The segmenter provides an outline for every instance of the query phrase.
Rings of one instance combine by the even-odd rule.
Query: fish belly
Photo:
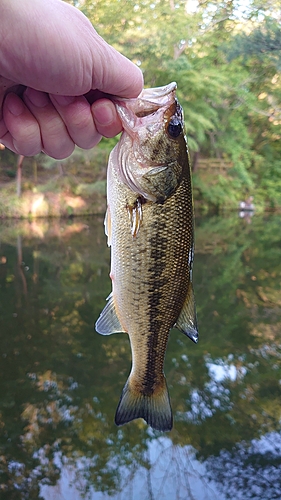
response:
[[[141,200],[142,219],[137,233],[133,236],[131,227],[130,210],[136,202],[136,195],[116,179],[110,182],[111,189],[109,194],[111,222],[111,272],[114,306],[123,331],[127,332],[130,339],[132,354],[132,367],[131,374],[125,387],[116,414],[116,423],[121,424],[141,416],[154,428],[164,430],[171,428],[172,419],[170,406],[163,369],[166,349],[170,329],[175,325],[187,296],[190,280],[190,257],[193,246],[193,213],[190,181],[186,176],[182,181],[175,193],[162,204]],[[150,404],[150,408],[142,409]]]

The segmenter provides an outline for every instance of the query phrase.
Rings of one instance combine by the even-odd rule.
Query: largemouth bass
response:
[[[196,313],[192,281],[192,268],[194,251],[193,222],[193,210],[191,176],[182,109],[175,96],[176,84],[172,83],[164,87],[145,89],[137,99],[116,99],[116,106],[124,128],[121,138],[111,153],[108,166],[107,192],[108,206],[105,224],[108,243],[111,247],[111,268],[112,292],[104,309],[96,323],[97,332],[104,335],[119,332],[128,332],[132,354],[132,368],[116,411],[115,421],[118,426],[141,417],[154,429],[165,431],[170,430],[174,424],[164,371],[164,360],[170,329],[175,326],[194,341],[198,341]]]

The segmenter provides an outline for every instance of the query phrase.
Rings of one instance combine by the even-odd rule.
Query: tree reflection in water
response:
[[[196,254],[194,275],[201,341],[196,347],[176,331],[171,333],[166,360],[166,370],[175,417],[175,425],[172,432],[164,436],[153,432],[140,420],[118,429],[112,421],[121,390],[130,368],[130,350],[127,337],[121,334],[104,338],[94,333],[94,323],[110,291],[109,258],[101,217],[70,222],[3,223],[0,229],[0,340],[1,344],[0,387],[0,467],[1,499],[25,499],[50,498],[78,498],[84,495],[94,499],[161,498],[208,499],[241,498],[281,498],[280,402],[281,328],[281,258],[280,216],[262,217],[254,216],[250,224],[238,218],[218,217],[197,220]]]
[[[206,478],[206,468],[195,457],[195,450],[190,446],[173,445],[172,441],[166,437],[159,437],[150,441],[142,462],[133,463],[128,467],[121,467],[121,475],[118,494],[113,497],[121,500],[130,499],[159,499],[168,500],[173,499],[177,500],[200,499],[212,500],[220,497],[215,483]],[[43,497],[50,499],[55,492],[54,498],[69,498],[81,499],[86,489],[85,476],[85,470],[92,465],[81,461],[76,467],[74,472],[71,468],[64,467],[61,479],[56,488],[42,488]],[[107,494],[98,493],[93,490],[89,493],[89,498],[104,500],[110,498]]]
[[[245,443],[239,443],[230,451],[222,450],[218,457],[210,457],[205,463],[209,478],[215,479],[219,489],[225,494],[226,498],[253,499],[268,499],[272,500],[281,498],[281,439],[280,432],[273,432],[264,436],[259,440],[254,440],[248,445]]]

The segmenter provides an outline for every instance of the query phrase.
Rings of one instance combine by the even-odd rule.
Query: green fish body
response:
[[[96,331],[104,335],[118,332],[128,332],[132,353],[132,370],[122,393],[115,417],[116,424],[120,425],[141,417],[154,429],[165,431],[172,429],[173,417],[164,372],[164,361],[170,329],[175,326],[194,341],[198,341],[196,313],[192,283],[193,242],[193,211],[191,175],[185,135],[182,109],[175,96],[176,83],[153,89],[145,89],[137,99],[115,101],[124,129],[122,137],[111,153],[108,168],[108,206],[105,226],[111,251],[111,267],[112,293],[96,324]]]

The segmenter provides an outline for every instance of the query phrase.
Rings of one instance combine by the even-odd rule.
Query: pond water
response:
[[[134,500],[168,500],[281,499],[281,215],[243,217],[234,214],[227,217],[196,218],[196,245],[194,280],[200,338],[197,346],[176,330],[171,332],[166,358],[165,369],[174,415],[174,429],[169,433],[154,432],[140,419],[117,429],[114,423],[115,410],[130,368],[131,356],[127,335],[121,334],[103,337],[94,332],[94,324],[111,289],[109,274],[110,257],[103,230],[103,218],[97,217],[70,221],[2,222],[0,232],[0,479],[1,499]]]

